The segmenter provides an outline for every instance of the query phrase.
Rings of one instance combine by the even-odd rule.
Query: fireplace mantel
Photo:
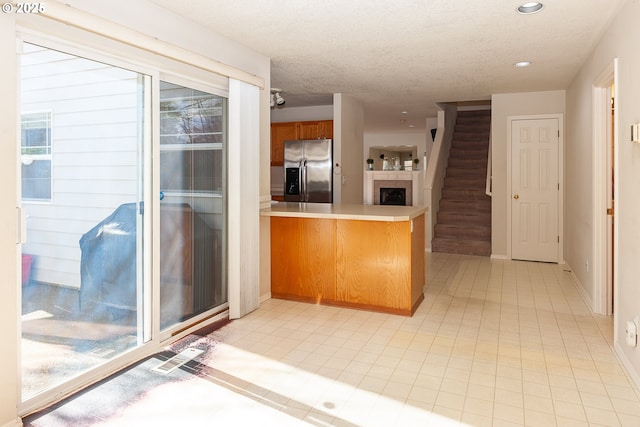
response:
[[[375,181],[411,181],[412,206],[423,205],[423,171],[364,171],[364,180],[363,203],[370,205],[377,204],[375,194],[376,188]]]

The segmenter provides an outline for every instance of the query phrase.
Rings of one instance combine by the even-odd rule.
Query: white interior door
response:
[[[559,178],[558,158],[559,154],[559,121],[555,118],[533,119],[513,120],[511,127],[512,144],[511,157],[512,172],[511,183],[512,259],[558,262],[559,242]]]

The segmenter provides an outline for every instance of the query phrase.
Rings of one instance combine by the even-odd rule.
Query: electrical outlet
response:
[[[627,346],[636,348],[637,344],[638,318],[638,317],[634,317],[633,321],[626,321],[625,337],[625,341]]]

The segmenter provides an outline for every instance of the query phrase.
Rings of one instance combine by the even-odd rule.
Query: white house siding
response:
[[[21,70],[21,98],[22,112],[52,111],[52,202],[22,202],[26,211],[28,238],[22,252],[34,255],[33,280],[70,287],[80,287],[80,237],[122,204],[139,201],[137,176],[138,152],[138,82],[136,73],[34,46],[25,45]]]

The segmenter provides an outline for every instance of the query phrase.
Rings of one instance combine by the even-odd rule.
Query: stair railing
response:
[[[487,166],[486,179],[485,190],[485,194],[491,197],[492,195],[492,146],[491,129],[489,132],[489,144],[488,149]]]
[[[425,234],[426,249],[431,252],[431,243],[434,233],[434,228],[436,224],[438,211],[447,168],[450,149],[457,117],[457,106],[443,103],[438,103],[439,110],[437,116],[438,122],[435,140],[428,160],[425,178],[424,189],[424,202],[427,207]]]

